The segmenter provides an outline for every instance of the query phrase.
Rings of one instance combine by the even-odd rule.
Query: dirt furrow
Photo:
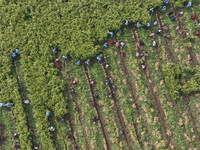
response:
[[[21,80],[18,73],[18,67],[15,60],[13,60],[15,73],[16,73],[17,82],[19,86],[19,92],[22,100],[25,100],[23,89],[21,82]],[[30,133],[31,131],[32,131],[31,126],[29,125],[31,125],[30,121],[31,123],[30,119],[30,115],[26,113],[26,115],[28,128]],[[33,131],[32,134],[30,134],[31,136],[31,142],[34,143],[34,141],[33,140],[35,136]],[[28,112],[28,110],[27,106],[24,107],[25,111],[26,112]]]
[[[172,143],[173,146],[174,144],[170,136],[170,135],[167,134],[169,130],[167,129],[166,122],[164,117],[164,113],[162,109],[162,107],[159,100],[158,96],[156,92],[154,92],[154,87],[155,87],[153,82],[152,79],[151,75],[150,70],[146,61],[146,60],[142,63],[144,63],[146,67],[147,68],[143,71],[147,79],[148,84],[150,89],[150,92],[153,97],[154,101],[154,103],[157,109],[156,109],[159,115],[159,119],[162,125],[164,132],[164,134],[167,140],[168,144],[169,147]],[[132,30],[133,37],[137,43],[138,41],[139,43],[139,38],[137,36],[136,31],[134,31]],[[142,52],[141,48],[137,46],[137,47],[141,54]],[[149,73],[147,75],[147,71],[148,69]],[[138,43],[135,45],[139,45]]]
[[[178,62],[177,61],[174,57],[171,47],[169,43],[169,38],[168,40],[165,36],[169,35],[165,32],[167,31],[164,31],[163,26],[164,26],[162,21],[159,15],[156,13],[156,17],[158,21],[158,24],[163,34],[163,36],[165,39],[165,50],[166,48],[169,56],[167,57],[171,58],[174,62]]]
[[[68,99],[70,100],[68,101],[74,101],[76,105],[76,110],[78,111],[79,115],[79,120],[81,124],[83,131],[84,137],[86,142],[87,148],[89,150],[90,148],[89,142],[87,136],[85,128],[82,117],[82,113],[78,103],[76,95],[68,94],[69,95]],[[64,63],[64,66],[66,67],[64,67],[67,71],[69,77],[71,81],[68,80],[69,84],[72,80],[73,82],[73,78],[70,71],[69,70],[66,63]],[[74,84],[73,87],[74,89]]]
[[[115,94],[113,89],[112,87],[113,83],[110,72],[109,71],[107,67],[106,69],[106,66],[102,64],[101,64],[105,75],[110,82],[109,81],[108,87],[114,101],[115,107],[118,115],[119,121],[120,119],[120,124],[122,128],[124,133],[123,136],[125,140],[128,145],[130,150],[132,149],[131,144],[131,142],[135,142],[133,141],[129,138],[125,123],[121,113],[121,111],[119,107],[118,101]],[[107,64],[107,62],[105,57],[105,53],[103,51],[103,60],[101,61],[105,61],[105,64]],[[136,133],[136,135],[139,136],[139,135],[136,128],[135,127]],[[141,141],[139,141],[139,143],[140,144],[142,144]],[[139,146],[143,147],[141,145]],[[135,122],[134,123],[135,125]]]
[[[92,85],[90,84],[91,80],[91,77],[90,76],[88,66],[87,68],[86,64],[83,64],[83,67],[84,73],[88,82],[89,87],[91,96],[93,101],[95,102],[95,106],[94,106],[97,112],[97,113],[101,126],[102,133],[105,140],[107,149],[110,150],[111,150],[111,146],[109,138],[106,131],[104,127],[105,125],[105,124],[100,113],[100,110],[98,104],[97,106],[97,102],[96,99],[92,96],[94,95],[94,91]]]

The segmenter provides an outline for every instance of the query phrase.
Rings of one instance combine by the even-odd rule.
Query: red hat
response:
[[[61,67],[61,65],[57,65],[57,68],[60,69]]]
[[[56,63],[57,61],[59,64],[60,60],[61,59],[56,59]]]

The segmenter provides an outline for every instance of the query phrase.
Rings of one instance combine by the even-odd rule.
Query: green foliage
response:
[[[144,24],[150,20],[149,9],[150,8],[162,5],[162,0],[147,0],[145,3],[140,0],[119,0],[115,1],[97,0],[73,0],[65,2],[61,1],[50,1],[46,0],[42,1],[34,0],[23,1],[16,0],[8,1],[4,0],[0,3],[1,9],[1,28],[6,33],[10,33],[9,39],[15,43],[19,36],[22,43],[26,42],[28,44],[27,48],[30,49],[32,44],[40,46],[41,55],[49,53],[51,49],[57,46],[62,49],[62,53],[65,55],[70,55],[74,59],[85,59],[98,55],[101,51],[103,47],[98,45],[103,42],[107,37],[107,33],[111,30],[118,30],[122,24],[122,21],[127,19],[132,22],[136,23],[138,21]],[[40,45],[45,42],[47,47],[41,47]],[[30,55],[35,55],[31,51]],[[23,48],[21,44],[19,48]],[[11,32],[15,31],[15,33]]]
[[[169,92],[173,99],[175,99],[175,100],[179,98],[179,93],[175,93],[175,91],[178,91],[183,94],[188,95],[192,93],[192,92],[196,92],[200,91],[200,86],[199,88],[200,80],[200,70],[198,66],[193,68],[191,67],[187,67],[181,68],[180,65],[176,64],[168,64],[163,66],[163,74],[165,82],[166,85],[169,90]]]

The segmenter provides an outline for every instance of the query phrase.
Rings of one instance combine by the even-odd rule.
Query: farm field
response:
[[[30,150],[34,149],[45,150],[71,150],[75,149],[84,150],[189,150],[200,149],[200,38],[200,1],[192,0],[192,7],[186,8],[188,0],[170,1],[167,5],[161,0],[147,0],[145,5],[139,0],[134,2],[127,0],[124,5],[122,1],[114,2],[112,6],[106,0],[91,2],[77,0],[77,2],[60,0],[54,1],[35,1],[3,0],[0,6],[5,6],[1,11],[2,19],[0,23],[1,32],[0,79],[0,150],[10,150],[15,149]],[[95,15],[86,16],[91,13],[96,14],[115,7],[123,12],[112,16],[116,11],[106,11],[103,17],[96,20]],[[20,51],[20,55],[15,51],[16,57],[11,57],[14,48]],[[102,20],[109,16],[110,22],[106,19],[105,24],[98,25]],[[153,13],[149,13],[149,9],[153,7],[152,4],[156,5]],[[84,15],[77,16],[78,10],[72,11],[79,8]],[[122,8],[125,4],[130,5],[126,11]],[[71,24],[66,22],[70,17],[74,19]],[[133,15],[140,14],[144,8],[144,14],[138,15],[133,19]],[[79,17],[82,26],[76,24]],[[163,5],[166,6],[166,10],[162,11]],[[132,15],[127,15],[129,9]],[[150,27],[145,27],[149,21]],[[126,18],[118,17],[123,14]],[[138,21],[142,26],[138,28]],[[128,22],[122,20],[128,18]],[[137,53],[143,55],[137,57]],[[69,18],[65,12],[69,13]],[[178,12],[183,12],[182,16]],[[175,17],[174,22],[171,17]],[[146,21],[140,20],[142,17]],[[98,8],[99,12],[94,10]],[[191,19],[194,14],[195,18]],[[153,24],[157,21],[157,25]]]

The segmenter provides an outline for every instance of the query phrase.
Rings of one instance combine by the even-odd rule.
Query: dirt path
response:
[[[78,111],[79,116],[79,120],[81,124],[83,130],[83,134],[86,142],[87,149],[89,150],[90,148],[89,142],[88,139],[85,128],[82,117],[82,113],[78,103],[76,95],[72,95],[72,94],[68,92],[69,97],[68,98],[69,101],[71,102],[75,102],[77,111]],[[69,78],[68,82],[71,83],[69,82],[73,81],[73,78],[70,71],[69,71],[68,67],[66,63],[64,63],[65,68],[67,71]],[[74,88],[74,85],[71,86]]]
[[[92,81],[90,75],[88,67],[87,68],[86,64],[83,64],[83,67],[84,73],[88,82],[88,87],[89,85],[90,92],[92,99],[95,103],[95,106],[94,106],[97,112],[97,113],[101,126],[102,133],[105,140],[107,149],[110,150],[111,150],[111,146],[109,138],[107,133],[104,127],[105,125],[104,121],[100,113],[100,109],[96,100],[93,96],[94,95],[94,91],[92,85],[89,83]]]
[[[157,94],[158,93],[154,92],[155,86],[151,76],[150,70],[146,61],[146,59],[143,63],[146,67],[146,68],[143,72],[145,75],[146,76],[150,91],[151,94],[154,100],[154,105],[156,106],[157,114],[158,112],[160,122],[161,122],[165,137],[166,137],[168,145],[167,143],[168,148],[170,145],[170,147],[172,146],[173,148],[174,144],[170,136],[171,135],[168,135],[169,130],[166,125],[166,122],[164,117],[164,113],[162,109],[162,107]],[[137,47],[140,53],[142,53],[142,50],[139,45],[139,41],[140,41],[137,35],[136,31],[132,30],[133,38],[136,42]],[[147,75],[147,69],[149,73]]]

